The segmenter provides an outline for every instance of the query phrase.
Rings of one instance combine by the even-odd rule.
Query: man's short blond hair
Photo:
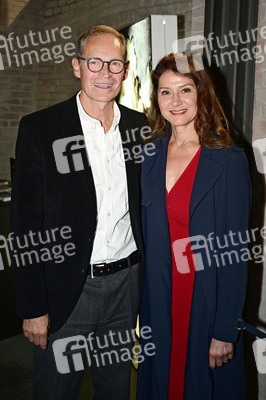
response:
[[[126,59],[126,55],[127,51],[126,46],[126,40],[124,36],[113,28],[106,25],[97,25],[91,27],[79,37],[77,44],[77,58],[81,57],[83,54],[85,46],[85,43],[88,38],[92,36],[95,36],[103,34],[111,34],[118,38],[122,46],[123,57],[125,61]]]

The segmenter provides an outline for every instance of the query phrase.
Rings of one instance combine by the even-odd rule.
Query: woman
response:
[[[239,237],[248,227],[251,192],[247,160],[244,151],[232,144],[228,130],[228,124],[209,77],[204,69],[194,63],[193,59],[185,56],[171,54],[162,59],[152,73],[153,90],[153,130],[151,139],[156,145],[154,156],[146,156],[142,169],[142,206],[143,228],[146,251],[146,276],[140,314],[140,324],[151,328],[156,355],[150,357],[146,354],[145,361],[139,365],[138,390],[137,400],[243,400],[245,395],[242,335],[237,328],[244,304],[247,276],[246,257],[240,257],[245,251],[245,243]],[[141,345],[146,346],[143,337]]]

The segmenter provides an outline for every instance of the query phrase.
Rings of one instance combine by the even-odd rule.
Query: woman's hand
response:
[[[211,369],[213,369],[217,366],[219,367],[223,365],[223,363],[227,363],[229,360],[233,358],[234,354],[234,348],[233,343],[223,342],[212,338],[212,339],[209,351],[209,365]]]

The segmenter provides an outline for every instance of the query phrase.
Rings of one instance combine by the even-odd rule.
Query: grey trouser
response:
[[[84,373],[85,362],[90,363],[94,392],[93,400],[128,400],[130,395],[130,382],[131,362],[130,357],[134,336],[132,332],[136,326],[136,319],[139,303],[139,265],[137,264],[111,275],[92,278],[88,276],[80,297],[73,311],[67,321],[57,332],[50,334],[49,343],[47,349],[43,350],[37,345],[35,349],[34,388],[34,400],[75,400],[78,395]]]

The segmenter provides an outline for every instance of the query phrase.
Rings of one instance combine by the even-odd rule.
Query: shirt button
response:
[[[108,191],[111,191],[111,187],[110,188],[109,186]]]
[[[85,269],[82,269],[82,273],[85,273]]]
[[[107,215],[110,216],[111,216],[111,213],[109,211]]]
[[[108,244],[111,242],[108,240],[105,242]]]
[[[107,159],[107,163],[109,163],[109,159]]]

